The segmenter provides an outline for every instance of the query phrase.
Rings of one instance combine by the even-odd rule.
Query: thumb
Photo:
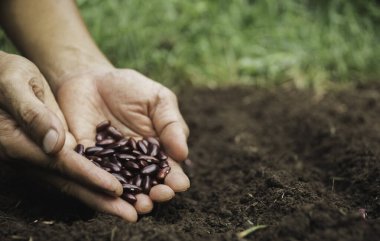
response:
[[[12,79],[14,80],[9,84],[5,93],[5,99],[3,102],[6,108],[13,116],[17,122],[28,135],[32,139],[40,146],[41,146],[46,154],[56,153],[62,149],[65,141],[65,130],[62,123],[58,117],[44,102],[48,93],[45,93],[51,90],[44,85],[45,80],[40,73],[39,76],[28,81]]]
[[[155,129],[167,152],[174,160],[178,161],[182,161],[186,159],[188,155],[188,151],[187,140],[189,134],[189,130],[179,110],[177,99],[175,95],[171,91],[166,88],[162,88],[158,95],[158,100],[153,108],[151,108],[153,111],[151,118]]]

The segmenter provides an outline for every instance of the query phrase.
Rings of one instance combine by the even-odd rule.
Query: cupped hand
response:
[[[158,185],[153,187],[148,196],[144,194],[137,195],[137,201],[135,207],[138,213],[145,213],[150,212],[153,206],[152,201],[162,202],[171,199],[175,192],[185,191],[190,185],[189,180],[177,162],[186,159],[188,154],[187,139],[189,132],[188,128],[179,111],[176,97],[169,89],[133,70],[127,69],[116,69],[112,67],[95,70],[91,69],[64,76],[59,80],[60,84],[56,91],[57,100],[68,124],[70,131],[78,142],[87,146],[94,145],[96,125],[105,120],[110,120],[112,124],[126,136],[141,137],[159,137],[166,151],[171,158],[169,162],[172,169],[165,181],[165,185]]]
[[[19,174],[26,174],[53,186],[70,195],[74,196],[93,208],[116,215],[120,216],[129,221],[134,221],[138,218],[135,208],[116,197],[122,193],[122,188],[120,184],[111,174],[97,167],[80,155],[72,151],[76,144],[75,140],[69,132],[63,116],[45,79],[34,64],[22,57],[5,53],[0,51],[0,160],[5,161],[18,168]]]

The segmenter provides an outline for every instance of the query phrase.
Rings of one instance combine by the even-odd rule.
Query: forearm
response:
[[[89,66],[95,67],[112,66],[93,41],[83,21],[73,0],[2,0],[0,3],[0,22],[8,35],[23,54],[35,63],[47,78],[53,90],[57,89],[60,84],[60,80],[62,76],[67,75],[69,71],[78,71]]]

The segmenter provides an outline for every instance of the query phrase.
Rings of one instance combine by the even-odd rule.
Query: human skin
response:
[[[68,194],[76,197],[94,208],[120,216],[130,221],[135,221],[138,215],[132,205],[124,202],[116,196],[121,194],[122,188],[119,182],[110,174],[103,170],[98,168],[73,150],[76,144],[75,139],[69,132],[61,111],[46,81],[36,66],[25,58],[0,51],[0,160],[6,162],[17,169],[18,173],[22,176],[26,175],[46,184],[57,188]],[[59,142],[49,154],[43,151],[41,141],[49,129],[55,129],[59,136]],[[101,191],[109,195],[101,194]],[[106,202],[111,204],[104,206]]]
[[[141,137],[146,136],[155,136],[159,137],[165,149],[171,158],[170,163],[172,170],[167,177],[164,184],[153,187],[149,195],[141,194],[137,195],[138,200],[135,206],[138,213],[146,213],[151,211],[153,206],[152,201],[166,201],[174,197],[175,192],[185,191],[190,185],[189,180],[177,162],[186,159],[188,154],[187,139],[189,132],[188,128],[179,111],[176,96],[167,88],[133,70],[127,69],[117,69],[110,63],[98,48],[92,39],[85,26],[73,1],[69,0],[2,0],[0,4],[0,21],[7,33],[22,53],[34,62],[46,77],[54,93],[68,125],[70,131],[78,142],[88,146],[93,144],[95,127],[97,123],[107,119],[125,135]],[[106,202],[99,209],[105,210],[110,204]]]

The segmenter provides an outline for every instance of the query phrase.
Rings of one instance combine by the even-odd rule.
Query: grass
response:
[[[182,87],[190,85],[216,86],[234,84],[251,84],[270,86],[290,81],[300,87],[322,87],[332,83],[349,83],[380,78],[380,47],[379,43],[380,13],[379,3],[374,0],[361,1],[349,0],[260,0],[208,1],[154,0],[150,1],[128,0],[77,0],[78,4],[94,38],[113,63],[120,67],[135,68],[148,76],[172,87]],[[0,36],[0,48],[13,51],[11,46],[5,38]]]

